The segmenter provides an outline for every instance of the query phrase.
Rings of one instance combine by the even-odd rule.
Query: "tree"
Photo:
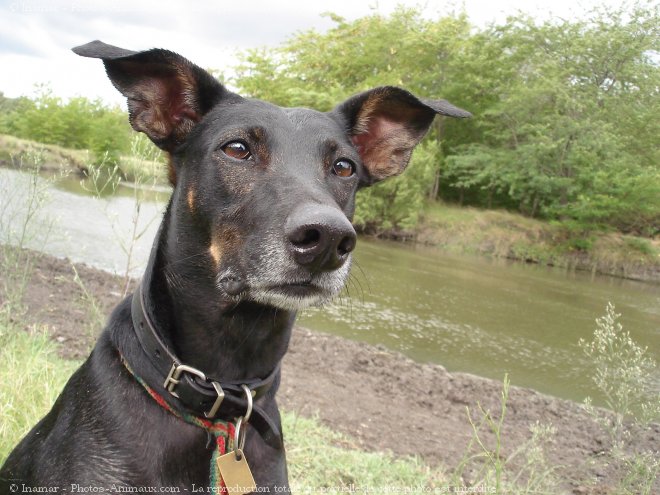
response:
[[[524,15],[511,18],[504,25],[491,27],[480,42],[489,56],[487,76],[491,96],[487,107],[477,115],[478,139],[464,144],[447,161],[443,176],[450,188],[486,190],[500,196],[504,204],[515,205],[522,213],[549,218],[571,218],[584,222],[607,224],[625,231],[653,234],[660,221],[660,179],[657,167],[660,149],[656,144],[659,128],[656,116],[660,111],[657,95],[660,87],[658,60],[659,38],[658,7],[637,6],[632,10],[596,10],[587,21],[548,21],[538,24]],[[472,50],[468,55],[469,71],[484,57]]]
[[[54,95],[47,85],[37,87],[37,93],[35,99],[21,98],[13,100],[10,108],[0,123],[3,132],[23,138],[49,144],[55,144],[65,147],[77,149],[88,149],[92,151],[97,160],[112,164],[119,160],[119,155],[127,152],[130,140],[130,131],[126,114],[118,108],[109,108],[99,100],[92,101],[83,97],[76,97],[65,101]]]

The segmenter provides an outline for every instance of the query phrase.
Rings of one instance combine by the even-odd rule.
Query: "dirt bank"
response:
[[[306,415],[316,415],[327,425],[348,435],[358,447],[367,450],[389,450],[398,455],[418,455],[431,465],[442,463],[451,471],[462,458],[471,435],[471,429],[466,417],[466,406],[475,412],[477,401],[493,412],[499,411],[502,383],[463,373],[448,373],[442,366],[416,363],[403,356],[384,349],[298,328],[284,362],[282,386],[278,396],[282,407]],[[512,386],[503,433],[504,456],[508,456],[530,437],[530,426],[537,422],[551,423],[556,429],[555,441],[549,456],[551,464],[560,466],[558,475],[566,489],[574,493],[609,493],[616,474],[600,462],[594,462],[607,446],[607,438],[579,405],[540,394],[532,390]],[[86,356],[94,338],[86,328],[89,315],[81,301],[81,290],[73,281],[73,271],[70,262],[41,256],[27,292],[30,323],[47,324],[64,357],[79,358]],[[120,280],[104,272],[77,265],[78,272],[86,287],[99,301],[106,315],[120,298]],[[630,444],[643,451],[660,447],[660,426],[656,425],[650,431],[634,433]]]
[[[457,254],[466,253],[559,267],[569,270],[577,270],[660,284],[660,237],[650,238],[600,230],[590,227],[530,218],[504,210],[489,210],[430,202],[421,221],[412,234],[413,241]]]

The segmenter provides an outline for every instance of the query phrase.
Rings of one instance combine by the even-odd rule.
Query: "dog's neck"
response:
[[[182,253],[168,238],[165,225],[160,232],[157,247],[143,279],[145,299],[153,320],[161,337],[183,363],[196,368],[215,379],[225,381],[264,378],[279,364],[287,349],[296,313],[251,302],[236,302],[223,295],[215,282],[215,275],[200,263],[199,257],[193,257],[188,253]]]

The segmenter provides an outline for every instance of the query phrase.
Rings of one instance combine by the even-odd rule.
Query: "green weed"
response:
[[[593,365],[592,376],[594,384],[605,398],[609,412],[593,407],[589,398],[585,399],[585,408],[609,436],[611,444],[599,461],[622,473],[616,493],[645,495],[652,493],[660,471],[660,452],[640,452],[630,441],[632,431],[646,428],[649,423],[660,419],[660,393],[655,382],[658,366],[654,359],[647,354],[647,349],[639,346],[618,321],[621,315],[616,313],[614,305],[610,302],[606,307],[606,314],[596,319],[596,327],[592,341],[579,340],[579,344],[585,354]]]
[[[43,154],[37,149],[33,149],[14,161],[17,168],[25,173],[13,177],[5,176],[0,177],[0,269],[3,274],[0,289],[0,320],[7,322],[21,318],[26,310],[23,300],[27,285],[33,273],[35,252],[27,249],[28,245],[36,239],[43,243],[47,242],[53,223],[45,211],[49,200],[48,190],[51,182],[38,176],[43,162]]]
[[[434,470],[415,458],[398,459],[387,453],[368,453],[360,450],[345,436],[326,427],[316,418],[305,418],[286,411],[283,415],[283,427],[285,434],[290,479],[294,493],[345,493],[352,488],[357,491],[375,490],[373,493],[408,493],[423,493],[445,485],[446,480],[441,470]],[[401,489],[392,491],[396,487]]]
[[[51,341],[43,328],[33,327],[31,332],[25,332],[13,326],[9,327],[4,323],[0,323],[0,400],[0,465],[19,441],[47,412],[52,406],[64,385],[79,363],[61,359],[56,354],[55,344]]]
[[[81,278],[75,265],[70,264],[74,274],[73,279],[80,290],[80,300],[87,316],[85,323],[85,327],[86,341],[90,342],[90,351],[100,330],[104,327],[106,316],[100,303],[97,297],[90,291]]]
[[[633,250],[637,251],[643,255],[652,256],[657,254],[656,250],[648,239],[628,236],[624,238],[627,246]]]
[[[550,465],[546,454],[551,445],[556,431],[551,425],[545,425],[538,422],[530,427],[531,438],[516,449],[508,456],[504,456],[502,431],[506,417],[510,383],[507,375],[505,375],[501,394],[499,414],[493,414],[490,410],[486,410],[478,403],[478,415],[475,417],[470,409],[466,407],[467,417],[472,429],[472,435],[463,457],[454,471],[452,478],[453,487],[468,484],[473,487],[484,487],[492,491],[486,492],[501,495],[514,493],[519,495],[530,494],[540,494],[557,495],[561,493],[556,475],[558,467]],[[476,469],[466,481],[466,472],[471,468]]]

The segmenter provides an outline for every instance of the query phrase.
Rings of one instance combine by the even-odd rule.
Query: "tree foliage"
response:
[[[424,18],[416,10],[401,8],[387,17],[376,14],[350,22],[331,14],[335,26],[325,33],[303,32],[277,48],[246,51],[234,82],[242,92],[286,106],[312,106],[324,111],[351,94],[382,84],[400,85],[421,96],[444,98],[476,114],[470,123],[438,118],[427,143],[417,153],[410,171],[396,179],[360,193],[356,222],[369,230],[414,227],[426,196],[486,207],[505,207],[532,216],[611,226],[623,231],[654,235],[660,224],[660,184],[658,130],[660,75],[659,18],[657,5],[639,3],[629,8],[595,10],[585,20],[551,20],[539,22],[521,13],[502,24],[477,30],[462,13],[431,20]]]
[[[657,60],[659,27],[657,12],[639,7],[631,12],[602,10],[594,14],[590,20],[537,23],[523,16],[510,19],[504,26],[491,27],[484,35],[484,42],[492,47],[489,63],[508,68],[491,88],[499,98],[474,120],[481,132],[480,141],[463,144],[447,162],[443,175],[448,186],[487,192],[498,197],[500,202],[530,215],[552,218],[571,218],[585,222],[610,224],[622,230],[652,233],[660,219],[660,175],[657,167],[660,149],[657,145],[658,123],[652,116],[660,111],[657,95],[660,85]]]
[[[34,100],[24,97],[12,100],[4,98],[0,101],[0,107],[4,110],[0,119],[0,132],[49,144],[54,144],[69,148],[91,150],[98,160],[110,164],[116,163],[120,155],[127,152],[130,144],[130,130],[126,113],[117,108],[109,108],[99,100],[92,101],[83,97],[76,97],[65,101],[54,95],[47,86],[39,86]]]

